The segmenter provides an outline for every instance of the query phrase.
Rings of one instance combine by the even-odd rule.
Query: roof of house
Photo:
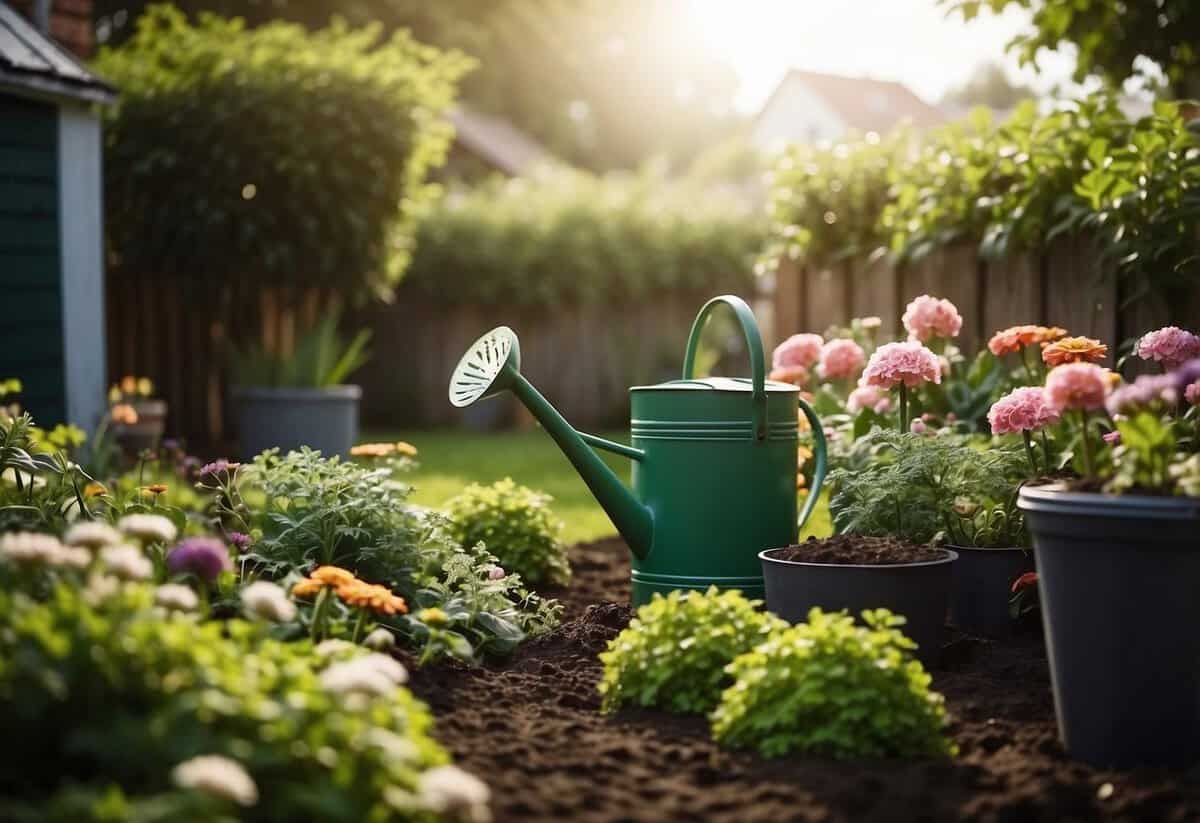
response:
[[[456,130],[456,138],[462,145],[500,171],[515,176],[528,173],[536,167],[553,161],[553,155],[539,143],[504,119],[459,105],[448,116]]]
[[[779,97],[798,84],[823,100],[849,128],[861,131],[885,132],[905,119],[918,127],[926,127],[945,122],[947,116],[936,107],[924,101],[900,82],[858,77],[849,77],[791,69],[780,82],[761,109],[757,119],[772,107]]]
[[[116,90],[86,69],[75,57],[39,31],[24,17],[4,2],[0,0],[0,89],[14,89],[46,95],[99,102],[110,102],[116,98]]]

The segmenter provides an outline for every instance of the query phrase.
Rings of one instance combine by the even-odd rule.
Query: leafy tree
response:
[[[1016,37],[1010,44],[1025,64],[1033,64],[1040,49],[1054,50],[1065,44],[1073,45],[1078,51],[1075,79],[1080,81],[1093,74],[1115,84],[1144,73],[1137,58],[1146,58],[1158,65],[1166,76],[1172,94],[1179,98],[1200,96],[1200,10],[1200,3],[1188,0],[939,0],[970,20],[986,9],[997,14],[1012,6],[1032,12],[1033,29]]]

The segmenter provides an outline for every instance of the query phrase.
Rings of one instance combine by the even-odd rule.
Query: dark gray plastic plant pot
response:
[[[949,546],[959,557],[953,565],[953,591],[951,599],[951,621],[959,629],[968,634],[994,638],[1007,636],[1015,625],[1010,613],[1011,587],[1015,580],[1025,573],[1034,570],[1033,551],[1017,548],[988,548]]]
[[[265,449],[277,447],[284,453],[306,445],[326,456],[347,456],[357,437],[358,418],[361,388],[355,385],[342,385],[324,388],[292,388],[250,387],[236,389],[239,444],[242,459],[251,459]]]
[[[918,644],[916,655],[927,668],[938,665],[951,585],[951,567],[957,557],[954,551],[939,549],[941,559],[920,563],[888,565],[853,565],[811,563],[781,560],[772,556],[776,549],[759,552],[764,578],[767,610],[792,623],[805,621],[811,608],[819,607],[826,611],[846,610],[856,617],[865,609],[885,608],[907,618],[903,632]]]
[[[1047,642],[1058,725],[1064,746],[1072,757],[1098,767],[1181,766],[1200,760],[1200,531],[1200,499],[1070,492],[1059,486],[1023,487],[1018,500],[1035,547],[1041,613]]]

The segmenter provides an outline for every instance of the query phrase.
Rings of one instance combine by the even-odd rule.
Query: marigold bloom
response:
[[[941,383],[941,365],[937,356],[918,341],[886,343],[873,353],[862,376],[862,382],[867,385],[889,389],[901,383],[910,388],[925,382]]]
[[[392,443],[366,443],[353,446],[350,451],[351,457],[360,457],[381,458],[393,455],[396,451],[396,445]]]
[[[993,433],[998,434],[1018,433],[1036,430],[1059,421],[1059,414],[1046,404],[1043,390],[1039,387],[1022,387],[1015,390],[996,401],[989,410],[987,417]]]
[[[303,578],[293,585],[291,593],[293,597],[302,598],[306,598],[311,597],[317,594],[326,587],[326,584],[310,578]]]
[[[408,613],[407,606],[403,598],[394,594],[384,586],[357,581],[353,584],[343,585],[335,588],[336,595],[348,605],[356,607],[369,609],[377,613],[389,615]]]
[[[772,364],[773,368],[777,369],[781,367],[796,366],[811,367],[820,359],[821,351],[824,341],[821,335],[809,333],[793,335],[776,347],[773,353]]]
[[[1065,410],[1078,409],[1088,410],[1103,408],[1110,386],[1103,368],[1090,363],[1070,363],[1055,368],[1048,374],[1044,391],[1045,401],[1050,408],[1060,413]]]
[[[925,294],[914,298],[907,306],[902,318],[902,323],[910,335],[910,339],[926,342],[932,337],[952,338],[959,334],[963,321],[955,305],[947,299],[941,299]]]
[[[1099,340],[1081,336],[1064,338],[1049,344],[1042,351],[1042,358],[1045,363],[1052,367],[1075,362],[1097,362],[1103,360],[1109,348]]]
[[[398,441],[395,445],[395,449],[396,453],[406,457],[415,457],[418,453],[418,449],[410,443],[403,441]]]
[[[821,376],[827,379],[843,379],[856,377],[863,367],[866,359],[863,349],[854,340],[843,338],[837,338],[826,343],[822,347],[818,369]]]
[[[352,584],[358,582],[354,574],[347,570],[339,567],[325,565],[327,566],[320,566],[310,573],[311,578],[325,585],[340,586]]]
[[[1168,326],[1146,334],[1140,339],[1136,348],[1137,355],[1142,359],[1160,362],[1165,369],[1172,369],[1193,358],[1200,356],[1200,338],[1190,332],[1175,326]]]

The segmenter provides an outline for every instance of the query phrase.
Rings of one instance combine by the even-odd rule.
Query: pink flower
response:
[[[1115,445],[1121,443],[1121,435],[1119,431],[1111,431],[1102,435],[1102,439],[1107,443]]]
[[[859,386],[852,391],[847,400],[847,410],[852,414],[856,414],[865,409],[871,409],[881,415],[890,412],[892,408],[891,399],[886,392],[875,386],[867,385],[860,382]]]
[[[1110,383],[1103,368],[1091,363],[1080,362],[1067,364],[1054,368],[1047,377],[1044,392],[1045,403],[1057,412],[1073,409],[1089,410],[1102,408],[1110,388]]]
[[[910,424],[910,432],[916,434],[924,434],[927,430],[927,425],[921,418],[914,418]]]
[[[927,381],[935,383],[941,383],[941,371],[939,359],[935,354],[920,343],[915,341],[889,343],[882,346],[872,354],[863,374],[862,382],[868,385],[889,389],[901,383],[910,388]]]
[[[1174,326],[1168,326],[1146,334],[1139,341],[1135,352],[1141,359],[1159,361],[1165,369],[1173,369],[1190,359],[1200,356],[1200,338],[1190,332]]]
[[[903,325],[908,331],[911,338],[925,343],[932,337],[950,338],[959,335],[963,321],[956,307],[949,300],[936,298],[926,294],[914,299],[908,304],[902,318]]]
[[[866,358],[863,350],[855,341],[843,338],[838,338],[825,343],[820,354],[819,372],[825,379],[842,379],[855,377],[863,367]]]
[[[1188,385],[1185,390],[1185,399],[1189,405],[1200,405],[1200,381],[1196,381]]]
[[[823,338],[817,334],[806,333],[793,335],[779,345],[773,352],[772,366],[777,369],[785,367],[800,366],[807,367],[811,366],[819,360],[824,342]]]
[[[1059,418],[1058,412],[1046,404],[1043,388],[1037,387],[1022,387],[1013,391],[996,401],[988,411],[988,421],[994,434],[1005,434],[1032,431],[1057,422]]]

